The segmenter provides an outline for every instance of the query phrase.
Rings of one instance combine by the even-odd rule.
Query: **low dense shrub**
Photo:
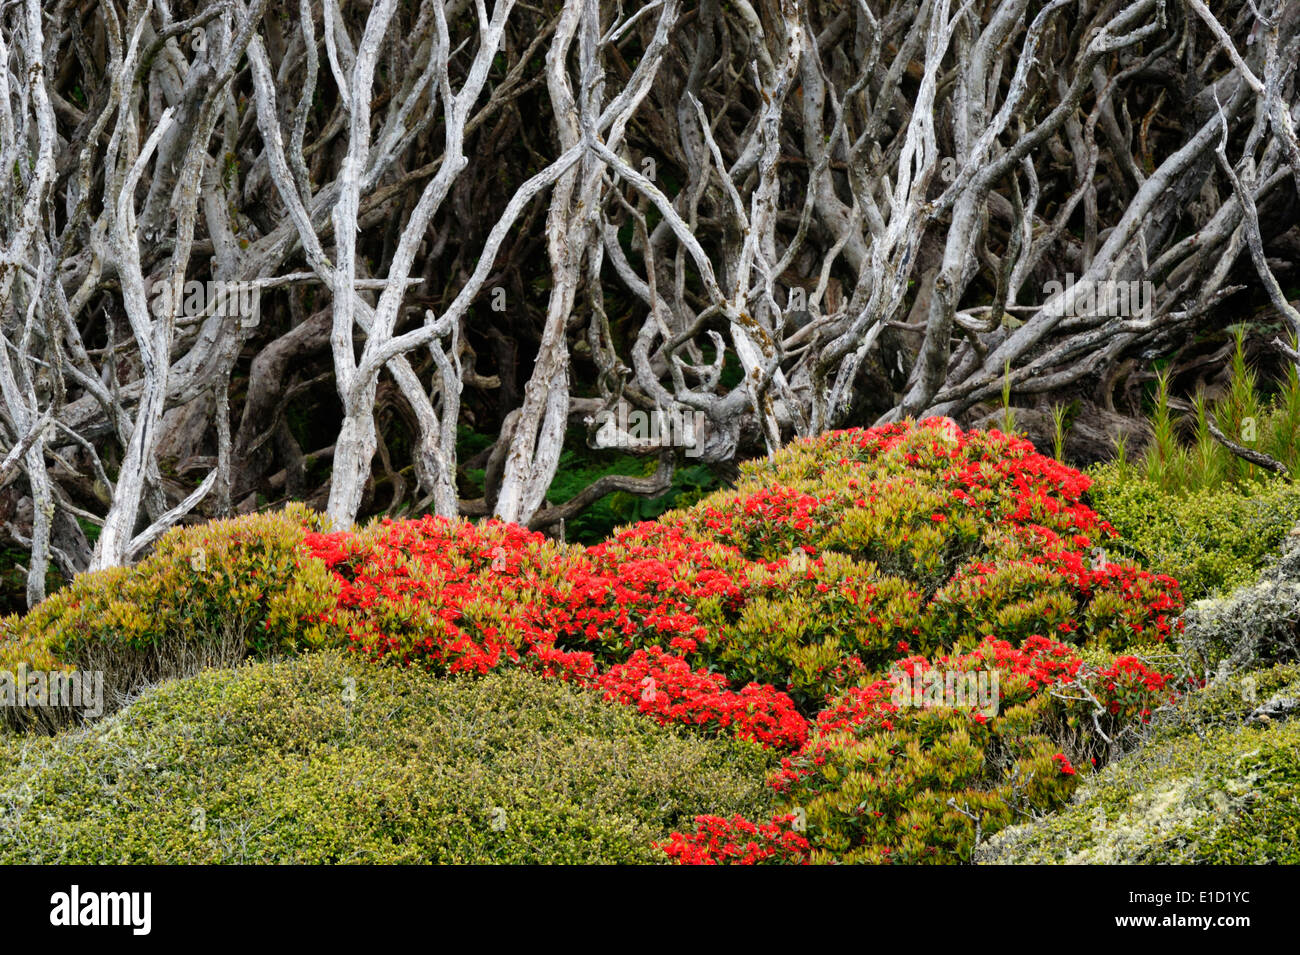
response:
[[[54,737],[11,737],[0,749],[1,863],[639,863],[668,861],[653,845],[702,814],[761,815],[773,802],[761,782],[771,760],[753,744],[708,739],[660,727],[627,709],[605,705],[596,695],[521,672],[497,672],[478,679],[396,671],[326,652],[276,664],[254,664],[164,684],[108,720]]]
[[[336,605],[338,585],[321,562],[302,562],[302,543],[308,528],[319,525],[320,518],[299,504],[280,513],[248,516],[169,531],[140,564],[83,574],[21,618],[9,617],[3,623],[5,638],[0,641],[0,669],[12,671],[21,663],[34,670],[74,669],[103,672],[107,702],[112,709],[149,682],[196,673],[205,666],[233,665],[249,656],[266,659],[319,647],[331,640],[328,628],[320,622]],[[56,726],[72,718],[73,710],[5,707],[8,723]]]
[[[1274,479],[1192,490],[1165,491],[1155,482],[1122,475],[1114,465],[1097,469],[1090,496],[1095,506],[1120,533],[1123,543],[1119,551],[1146,566],[1177,578],[1188,601],[1222,596],[1250,582],[1274,556],[1287,533],[1300,522],[1300,487],[1289,481]]]
[[[1188,611],[1180,651],[1213,680],[1202,689],[1182,696],[1177,706],[1158,711],[1146,729],[1143,748],[1114,761],[1082,784],[1074,800],[1056,814],[1006,830],[975,850],[976,861],[995,863],[1297,863],[1300,857],[1294,849],[1300,836],[1300,783],[1300,721],[1300,536],[1288,536],[1281,555],[1256,581],[1224,598],[1200,600]],[[1117,681],[1137,682],[1119,660],[1111,667]]]

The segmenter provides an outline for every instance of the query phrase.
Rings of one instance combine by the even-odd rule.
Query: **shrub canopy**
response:
[[[359,530],[325,531],[302,511],[177,531],[137,570],[86,576],[24,620],[10,621],[9,655],[40,651],[75,666],[94,645],[162,660],[191,645],[233,647],[236,654],[263,657],[330,645],[349,648],[365,659],[452,676],[520,668],[586,688],[607,701],[635,708],[655,721],[762,744],[786,758],[771,780],[783,803],[771,821],[713,817],[665,846],[683,861],[923,861],[967,859],[976,840],[1025,812],[1047,812],[1070,796],[1080,767],[1106,760],[1113,742],[1174,694],[1167,646],[1183,604],[1177,583],[1116,558],[1113,529],[1083,502],[1089,478],[998,432],[963,432],[945,418],[827,434],[745,466],[736,487],[587,547],[558,544],[513,525],[442,520],[382,521]],[[905,675],[977,672],[1000,677],[992,713],[901,703],[894,696]]]

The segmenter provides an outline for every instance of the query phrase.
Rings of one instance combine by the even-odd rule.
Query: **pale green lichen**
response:
[[[1267,703],[1300,695],[1300,667],[1286,666],[1226,679],[1192,695],[1175,713],[1155,728],[1147,745],[1110,765],[1081,786],[1071,804],[1054,815],[1002,831],[975,851],[977,863],[1158,864],[1300,863],[1300,718],[1277,720],[1258,718]]]
[[[1198,601],[1190,607],[1184,617],[1185,630],[1181,644],[1197,666],[1236,672],[1300,658],[1300,526],[1285,538],[1281,557],[1264,571],[1254,585],[1241,588],[1224,599]]]

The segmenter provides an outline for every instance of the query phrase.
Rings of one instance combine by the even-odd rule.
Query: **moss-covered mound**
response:
[[[375,667],[326,652],[279,664],[255,664],[163,684],[110,719],[52,737],[7,736],[0,740],[0,863],[174,863],[666,862],[653,844],[706,813],[770,814],[771,800],[763,783],[768,757],[751,743],[683,735],[565,684],[516,671],[494,673],[480,679],[439,679],[424,673]]]
[[[1145,747],[1110,765],[1079,787],[1073,803],[1048,818],[1002,831],[975,851],[976,861],[987,863],[1218,864],[1300,863],[1300,666],[1289,665],[1222,680],[1190,696],[1155,732]]]

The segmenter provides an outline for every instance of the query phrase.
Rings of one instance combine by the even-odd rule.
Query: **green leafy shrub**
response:
[[[604,495],[565,522],[565,540],[593,544],[608,537],[618,526],[657,518],[667,510],[692,504],[719,486],[719,481],[709,467],[697,464],[674,468],[670,486],[660,495],[650,498],[622,491]],[[567,502],[600,478],[609,475],[648,477],[654,473],[659,461],[654,456],[636,455],[610,449],[593,450],[586,446],[588,437],[582,429],[573,429],[568,433],[567,449],[562,453],[556,476],[547,492],[547,503],[558,505]],[[471,486],[472,494],[482,494],[481,486]]]
[[[301,563],[298,552],[305,533],[321,519],[299,504],[282,512],[242,517],[172,530],[162,537],[153,552],[136,566],[112,568],[82,575],[21,618],[6,618],[0,646],[0,667],[13,671],[20,662],[34,669],[73,669],[102,672],[110,710],[151,681],[196,673],[205,666],[233,665],[249,656],[265,659],[318,647],[334,639],[334,630],[319,620],[335,606],[338,585],[321,563]],[[71,710],[50,708],[4,708],[9,724],[34,722],[49,728],[73,717]]]
[[[1239,486],[1228,485],[1184,491],[1166,491],[1156,482],[1123,475],[1113,464],[1094,471],[1090,496],[1095,507],[1120,533],[1122,542],[1115,549],[1145,566],[1178,579],[1188,601],[1225,594],[1249,582],[1274,555],[1288,531],[1300,521],[1300,488],[1288,481],[1259,479]]]
[[[253,664],[163,684],[104,722],[49,737],[7,737],[0,746],[1,863],[636,863],[668,861],[652,844],[706,811],[763,814],[773,802],[762,781],[770,759],[754,745],[686,736],[564,684],[511,670],[477,678],[439,678],[431,674],[378,667],[328,651],[277,664]]]

